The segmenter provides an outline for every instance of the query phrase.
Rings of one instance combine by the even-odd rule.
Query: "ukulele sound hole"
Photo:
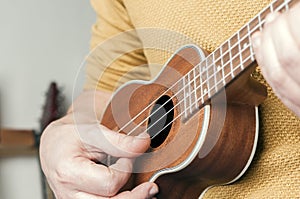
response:
[[[164,142],[168,135],[171,128],[174,116],[174,108],[173,103],[169,96],[163,95],[165,96],[163,96],[157,100],[151,112],[150,117],[148,121],[148,129],[147,129],[151,139],[151,144],[149,145],[153,148],[155,148],[159,146]]]

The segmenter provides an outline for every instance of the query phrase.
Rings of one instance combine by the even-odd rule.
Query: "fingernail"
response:
[[[261,40],[260,34],[261,33],[257,32],[253,34],[251,38],[251,41],[253,48],[258,48],[260,46]]]
[[[153,195],[157,194],[159,190],[158,191],[158,187],[154,185],[154,187],[153,185],[149,192],[149,195],[153,196]]]
[[[149,138],[149,134],[145,132],[144,132],[140,134],[136,137],[141,138]]]

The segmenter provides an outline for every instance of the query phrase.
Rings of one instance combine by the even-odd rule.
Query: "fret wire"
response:
[[[248,46],[251,46],[251,32],[249,24],[249,22],[247,26],[248,31],[247,36],[249,41]],[[250,47],[250,53],[252,62],[253,61],[255,60],[254,55],[253,49]]]
[[[202,74],[201,76],[202,71],[201,68],[201,64],[198,64],[199,72],[199,81],[200,79],[199,83],[201,83],[198,85],[201,85],[201,95],[202,105],[204,102],[204,97],[203,99],[204,94],[203,87],[201,84],[202,80]]]
[[[189,98],[188,96],[189,100],[189,103],[192,104],[192,101],[191,96],[192,98],[191,91],[191,84],[190,86],[191,81],[190,77],[190,73],[188,73],[188,92]],[[192,110],[190,105],[190,113],[192,113]]]
[[[216,69],[215,56],[213,52],[212,55],[212,59],[214,70],[214,80],[216,86],[217,80],[217,73]],[[215,89],[217,93],[218,89],[217,86],[216,88],[215,86],[216,89]]]
[[[289,1],[286,0],[284,1],[286,5],[285,6],[286,11],[290,10],[289,9],[289,4],[288,6]]]
[[[178,87],[178,92],[174,95],[177,96],[178,99],[180,99],[180,106],[183,111],[185,107],[185,100],[182,100],[181,99],[184,99],[185,95],[184,94],[184,89],[185,87],[183,78],[180,80],[183,80],[177,83],[180,84],[178,83],[182,82],[182,86],[181,83]]]
[[[283,3],[277,0],[273,2],[274,8],[275,13],[276,12],[280,10],[279,6]]]
[[[261,15],[262,14],[258,15],[258,18],[259,30],[262,31],[262,24]]]
[[[241,52],[241,45],[240,34],[240,30],[237,35],[238,35],[238,46],[239,52]],[[242,57],[242,53],[239,53],[240,54],[239,59],[240,57],[240,63],[242,63]],[[243,63],[241,66],[241,70],[245,70],[244,69]]]
[[[229,55],[230,67],[232,79],[234,76],[233,72],[232,69],[233,71],[232,58],[232,49],[230,40],[229,38],[228,43]]]
[[[188,110],[190,100],[189,87],[190,89],[189,85],[189,81],[190,82],[188,78],[189,78],[190,70],[185,77],[185,83],[186,87],[185,85],[186,95],[185,99],[186,101],[186,108],[185,108],[187,116],[189,115],[189,108]]]
[[[200,74],[201,80],[200,84],[202,85],[203,89],[203,95],[204,97],[207,93],[206,94],[207,89],[207,87],[206,89],[204,83],[206,82],[205,75],[205,71],[206,73],[204,66],[203,67],[204,62],[202,62],[200,68],[201,66],[201,70]]]
[[[271,13],[275,12],[274,11],[273,5],[275,1],[273,1],[272,3],[271,1],[270,8]]]
[[[183,86],[184,96],[183,101],[184,99],[184,106],[185,118],[187,118],[187,108],[185,107],[187,107],[186,92],[186,82],[185,77],[187,76],[184,76],[183,79]]]
[[[284,3],[281,3],[275,10],[275,12],[277,12],[281,10],[285,7],[289,5],[288,4],[292,1],[290,0],[284,0]],[[276,0],[275,2],[277,2]]]
[[[226,84],[226,82],[224,76],[225,76],[225,72],[224,69],[225,71],[224,66],[223,54],[222,50],[223,52],[222,47],[221,45],[220,49],[220,53],[221,65],[222,71],[223,85],[224,87]]]
[[[208,93],[208,97],[210,97],[210,93],[208,92],[210,89],[209,78],[209,74],[208,70],[209,72],[208,68],[209,70],[208,63],[208,59],[204,59],[207,61],[205,61],[206,65],[206,76],[207,88],[206,93]]]
[[[197,85],[196,80],[196,67],[193,68],[194,72],[194,79],[193,77],[194,81],[193,80],[194,84],[194,93],[195,101],[197,102],[198,101],[197,92],[197,88],[196,90]],[[198,103],[195,103],[195,108],[198,109],[199,107],[198,108]]]
[[[266,12],[269,8],[271,4],[269,4],[269,6],[264,7],[256,16],[256,17],[253,18],[255,18],[258,16],[261,16],[262,14],[262,13]],[[276,2],[278,0],[276,0],[272,2],[272,4]]]
[[[276,11],[281,4],[282,4],[282,0],[277,0],[273,2],[276,3]]]

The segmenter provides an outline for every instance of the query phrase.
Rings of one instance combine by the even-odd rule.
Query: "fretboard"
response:
[[[186,117],[192,113],[195,109],[199,108],[199,104],[202,105],[232,81],[246,69],[255,62],[255,58],[251,42],[251,35],[255,32],[262,29],[267,15],[274,12],[284,12],[299,0],[275,0],[261,11],[238,31],[227,40],[197,65],[183,77],[181,82],[183,87],[183,97],[184,95],[183,105]]]

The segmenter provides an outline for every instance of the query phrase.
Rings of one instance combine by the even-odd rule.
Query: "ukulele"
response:
[[[258,105],[262,103],[267,95],[266,87],[251,78],[251,74],[257,65],[251,43],[251,34],[258,30],[262,29],[267,14],[276,11],[282,12],[289,9],[297,0],[276,0],[271,3],[214,51],[209,54],[194,45],[187,45],[178,50],[167,62],[158,76],[150,82],[140,81],[132,81],[119,88],[112,98],[105,112],[101,123],[111,129],[129,135],[137,135],[145,131],[150,135],[151,141],[149,149],[135,160],[132,176],[123,189],[130,189],[143,182],[149,181],[157,183],[160,188],[160,193],[155,197],[165,199],[186,199],[201,198],[208,189],[213,186],[232,183],[243,175],[252,161],[257,146],[259,124],[258,111]]]

